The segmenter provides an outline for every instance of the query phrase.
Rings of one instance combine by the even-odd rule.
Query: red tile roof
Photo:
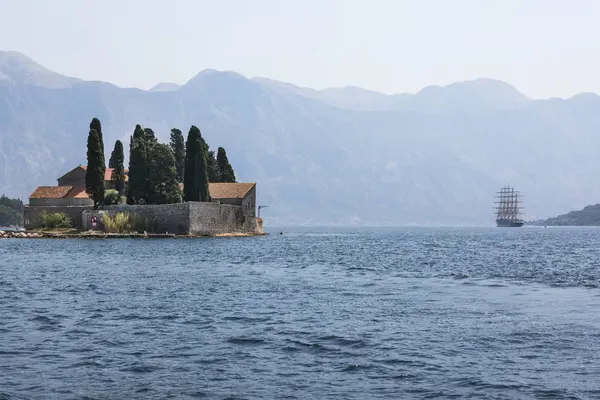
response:
[[[73,186],[50,186],[52,187],[44,186],[40,186],[28,197],[35,199],[42,199],[46,198],[53,199],[57,199],[64,198],[73,188]]]
[[[232,199],[230,198],[242,199],[255,185],[255,183],[209,183],[209,191],[211,198],[218,199]]]
[[[75,186],[63,197],[68,198],[73,198],[84,199],[89,198],[89,196],[86,191],[84,186]]]
[[[113,178],[112,177],[113,168],[106,168],[105,171],[105,181],[109,181]],[[128,180],[128,169],[126,169],[124,170],[125,176],[125,182],[129,181]],[[81,165],[77,167],[74,169],[80,168],[87,171],[87,166],[81,166]]]
[[[230,198],[242,199],[257,183],[209,183],[209,191],[211,198],[216,199],[232,199]],[[179,186],[182,191],[184,187],[183,183],[180,183]]]
[[[109,181],[113,178],[112,177],[113,168],[106,168],[105,173],[105,181]],[[125,182],[128,182],[128,171],[126,168],[124,171],[124,177]]]

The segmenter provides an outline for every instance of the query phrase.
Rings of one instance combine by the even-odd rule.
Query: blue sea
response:
[[[448,228],[374,229],[287,229],[265,237],[181,239],[0,239],[0,399],[413,399],[452,398],[521,399],[600,399],[600,229],[526,228]]]

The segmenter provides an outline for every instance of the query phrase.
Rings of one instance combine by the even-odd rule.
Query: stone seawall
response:
[[[194,202],[188,203],[190,207],[189,221],[190,221],[189,233],[194,235],[205,234],[247,233],[259,233],[256,223],[253,217],[245,216],[242,206],[225,204]]]
[[[177,204],[155,205],[119,205],[103,207],[103,210],[112,217],[119,212],[125,212],[134,214],[138,217],[145,219],[148,225],[148,231],[155,233],[164,233],[185,234],[189,234],[189,203],[181,203]]]
[[[24,206],[24,225],[25,229],[36,229],[42,227],[42,220],[41,216],[42,212],[53,213],[63,213],[70,217],[74,228],[81,229],[82,227],[82,215],[83,211],[93,209],[93,206],[45,206],[41,207],[33,206]]]
[[[118,212],[127,212],[132,213],[148,221],[150,231],[157,233],[170,233],[190,235],[210,235],[230,233],[249,233],[256,234],[260,233],[254,217],[245,217],[241,206],[214,203],[194,202],[188,202],[179,204],[161,205],[136,205],[132,206],[124,205],[106,207],[103,209],[113,216]]]
[[[262,233],[254,216],[246,215],[242,206],[225,204],[197,202],[188,202],[179,204],[157,205],[124,205],[106,206],[94,213],[93,207],[89,206],[55,207],[25,207],[25,229],[36,229],[41,227],[41,212],[61,212],[66,214],[72,219],[73,227],[84,230],[91,229],[91,215],[101,216],[102,212],[107,213],[112,217],[119,212],[124,212],[133,214],[140,218],[145,220],[148,232],[163,234],[165,233],[183,235],[211,235],[237,233],[254,234]]]

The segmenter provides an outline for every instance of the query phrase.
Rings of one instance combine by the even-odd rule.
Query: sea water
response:
[[[256,238],[32,240],[0,239],[0,399],[153,399],[174,398],[247,399],[287,398],[294,399],[475,398],[599,398],[600,390],[600,229],[500,228],[428,229],[294,230]]]

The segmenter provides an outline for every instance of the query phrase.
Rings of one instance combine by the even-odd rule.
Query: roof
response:
[[[105,181],[109,181],[112,180],[112,176],[113,168],[106,168],[105,173]],[[128,182],[128,171],[126,168],[124,171],[124,181],[127,182]]]
[[[251,182],[249,183],[209,183],[209,191],[211,198],[216,199],[229,199],[233,198],[240,199],[244,198],[249,191],[254,187],[255,187],[256,183]]]
[[[243,199],[246,195],[256,184],[252,182],[250,183],[209,183],[209,193],[212,199],[229,199],[234,198],[239,199]],[[184,187],[182,182],[178,185],[182,191]]]
[[[77,198],[81,199],[82,198],[86,199],[90,197],[89,196],[86,191],[84,186],[73,186],[71,190],[66,194],[65,198]]]
[[[105,181],[109,181],[113,178],[112,177],[113,168],[106,168],[105,171],[105,175],[104,179]],[[59,178],[60,179],[67,175],[68,174],[78,169],[83,169],[81,170],[87,171],[87,166],[85,166],[79,165],[79,166],[68,172],[64,175]],[[126,169],[124,170],[125,178],[125,182],[128,182],[128,170]]]
[[[28,198],[37,199],[41,199],[45,198],[56,199],[64,198],[73,188],[73,186],[41,186],[36,188],[34,192]]]

